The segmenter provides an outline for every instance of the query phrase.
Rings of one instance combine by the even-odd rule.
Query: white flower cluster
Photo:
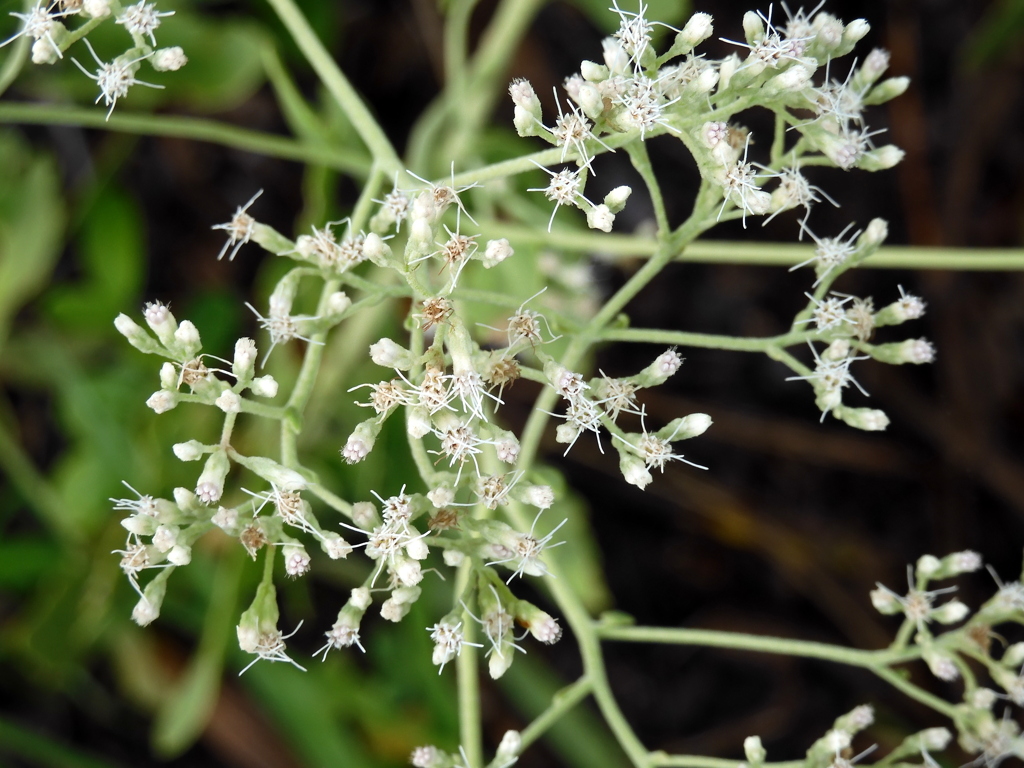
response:
[[[93,73],[74,58],[73,63],[88,77],[96,82],[100,89],[96,102],[103,100],[109,118],[118,100],[126,96],[131,86],[142,85],[153,88],[164,88],[135,78],[142,61],[148,61],[155,71],[176,71],[188,62],[181,47],[157,48],[155,33],[164,18],[173,15],[173,11],[158,11],[155,3],[148,3],[143,0],[135,4],[122,6],[107,0],[81,0],[77,2],[39,0],[25,13],[11,12],[23,24],[16,33],[0,43],[2,47],[22,37],[32,39],[31,57],[34,64],[52,64],[62,57],[67,48],[80,38],[84,41],[97,67]],[[101,20],[111,17],[131,35],[133,46],[109,62],[100,60],[88,40],[80,32],[68,29],[66,22],[75,15],[88,20]],[[114,8],[121,8],[115,18]]]

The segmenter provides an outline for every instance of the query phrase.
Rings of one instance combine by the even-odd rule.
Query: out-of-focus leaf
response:
[[[963,56],[964,61],[969,68],[976,69],[992,63],[1019,50],[1024,33],[1024,4],[1017,0],[1003,0],[990,6],[985,15],[974,29]]]
[[[56,286],[49,292],[46,305],[52,317],[62,324],[77,331],[87,330],[95,332],[109,329],[112,320],[137,294],[142,281],[145,246],[140,212],[135,202],[121,190],[109,185],[96,199],[83,224],[77,243],[78,260],[86,276],[80,283]]]
[[[645,18],[649,21],[662,23],[677,27],[690,15],[690,3],[686,0],[648,0],[644,4],[646,8]],[[611,4],[608,0],[573,0],[574,4],[590,18],[599,29],[610,34],[619,28],[620,16],[610,10]],[[638,11],[639,3],[635,0],[618,0],[618,6],[630,18]],[[655,26],[654,32],[655,36],[659,28]]]
[[[169,99],[199,111],[220,112],[234,108],[248,100],[265,80],[260,51],[268,44],[265,32],[260,26],[244,19],[233,17],[218,21],[208,16],[200,17],[184,14],[179,18],[166,21],[168,35],[160,40],[162,45],[180,45],[189,58],[189,64],[176,72],[169,73],[160,82],[166,82]]]
[[[155,751],[166,759],[177,756],[193,744],[203,731],[218,697],[226,650],[233,635],[237,615],[236,608],[242,570],[243,554],[239,547],[221,560],[215,578],[199,647],[183,677],[174,691],[164,699],[156,717],[152,738]]]
[[[0,346],[5,341],[13,316],[48,280],[60,251],[65,217],[65,209],[60,193],[58,174],[50,158],[35,155],[11,132],[0,135],[0,166],[3,170],[3,182],[0,186]]]
[[[37,581],[58,557],[59,549],[54,543],[46,539],[24,536],[0,541],[0,588],[20,590],[27,588]]]
[[[374,764],[364,750],[357,735],[337,719],[328,707],[323,706],[324,696],[323,684],[313,675],[300,672],[290,665],[260,662],[242,678],[256,694],[262,705],[273,717],[295,750],[303,756],[304,764],[310,768],[335,768],[343,755],[345,768],[371,768]]]

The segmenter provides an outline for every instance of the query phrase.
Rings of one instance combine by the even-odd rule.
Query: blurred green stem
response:
[[[99,128],[133,134],[169,137],[205,141],[261,155],[315,165],[327,166],[357,177],[365,177],[370,164],[362,154],[334,146],[308,143],[238,127],[223,122],[183,116],[138,114],[114,112],[107,121],[103,112],[89,108],[63,105],[30,104],[14,102],[0,102],[0,124],[72,125],[88,128]]]
[[[466,754],[467,764],[466,768],[482,768],[483,762],[482,729],[479,686],[479,651],[474,645],[470,645],[475,639],[475,625],[467,619],[464,624],[464,640],[461,650],[456,659],[460,743]],[[472,560],[468,557],[459,569],[455,583],[453,594],[458,595],[465,594],[467,586],[474,573]]]
[[[403,166],[390,142],[358,94],[349,82],[293,0],[267,0],[271,5],[324,85],[347,116],[372,154],[377,167],[388,175],[403,170]]]
[[[547,709],[535,718],[521,733],[521,746],[523,750],[539,738],[564,715],[582,701],[593,689],[590,678],[585,675],[556,693]]]

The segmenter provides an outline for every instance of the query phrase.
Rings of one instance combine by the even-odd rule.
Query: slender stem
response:
[[[919,658],[921,654],[919,649],[912,648],[901,651],[883,650],[869,651],[817,642],[711,630],[637,626],[612,626],[598,624],[594,630],[601,639],[635,642],[664,643],[683,645],[694,645],[779,654],[819,659],[861,667],[874,669],[882,666],[905,662]]]
[[[656,177],[644,142],[636,142],[626,146],[626,150],[629,155],[633,165],[646,184],[654,210],[658,228],[659,240],[666,238],[671,230],[660,186]]]
[[[908,680],[900,673],[885,667],[875,667],[871,670],[877,675],[901,691],[908,696],[933,709],[954,721],[958,721],[958,713],[955,706],[922,689]]]
[[[0,124],[70,125],[111,130],[132,134],[170,137],[204,141],[254,153],[308,164],[325,166],[359,177],[365,176],[370,164],[362,154],[329,145],[312,144],[234,126],[217,121],[182,116],[137,114],[115,112],[107,120],[102,110],[72,106],[0,102]]]
[[[464,642],[456,663],[460,743],[465,751],[467,760],[467,768],[483,768],[482,728],[479,689],[478,649],[472,644],[476,638],[475,625],[472,621],[464,620]],[[473,563],[468,557],[459,569],[454,588],[454,595],[462,595],[474,573]]]
[[[650,766],[655,767],[704,768],[743,768],[749,764],[743,761],[733,760],[695,755],[673,755],[659,751],[650,753]],[[802,768],[806,765],[806,761],[786,761],[784,762],[768,762],[760,764],[763,768]]]
[[[772,347],[785,347],[803,343],[821,337],[818,331],[798,331],[774,337],[752,338],[658,330],[654,329],[629,328],[625,329],[611,328],[601,331],[598,338],[605,341],[640,342],[737,351],[763,352]]]
[[[323,501],[329,506],[339,512],[351,518],[351,504],[319,484],[312,484],[307,487],[312,493]]]
[[[539,738],[564,715],[573,708],[592,692],[593,688],[590,678],[585,675],[554,694],[550,705],[525,728],[521,732],[521,746],[523,750]]]
[[[293,0],[267,0],[271,5],[325,86],[345,113],[383,171],[390,175],[404,168],[390,142],[358,94],[349,82]]]

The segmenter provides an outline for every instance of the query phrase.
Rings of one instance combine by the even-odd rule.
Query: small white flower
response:
[[[115,22],[121,25],[133,36],[148,36],[152,45],[156,47],[154,32],[160,25],[163,18],[174,14],[174,11],[158,12],[155,3],[146,3],[145,0],[141,0],[136,4],[125,7]]]
[[[9,15],[21,20],[23,24],[22,28],[12,36],[0,43],[1,48],[21,37],[26,36],[36,41],[45,41],[46,48],[57,58],[63,58],[60,46],[56,43],[53,35],[62,26],[58,19],[69,15],[71,11],[58,12],[47,6],[46,0],[38,0],[37,4],[26,13],[11,12]]]
[[[118,99],[126,96],[131,85],[141,85],[162,90],[163,86],[140,81],[135,78],[139,63],[148,56],[143,56],[124,61],[120,56],[109,63],[105,63],[100,60],[86,37],[85,42],[98,67],[96,74],[92,74],[76,60],[72,58],[77,67],[88,77],[96,82],[101,91],[94,103],[98,103],[102,99],[109,108],[106,118],[109,120]]]
[[[229,222],[222,224],[215,225],[211,228],[227,231],[229,238],[221,250],[217,258],[221,260],[228,250],[233,245],[230,255],[229,260],[234,259],[242,245],[248,242],[252,236],[257,222],[252,216],[247,213],[249,207],[264,193],[261,188],[252,196],[246,204],[237,208],[235,214]]]

